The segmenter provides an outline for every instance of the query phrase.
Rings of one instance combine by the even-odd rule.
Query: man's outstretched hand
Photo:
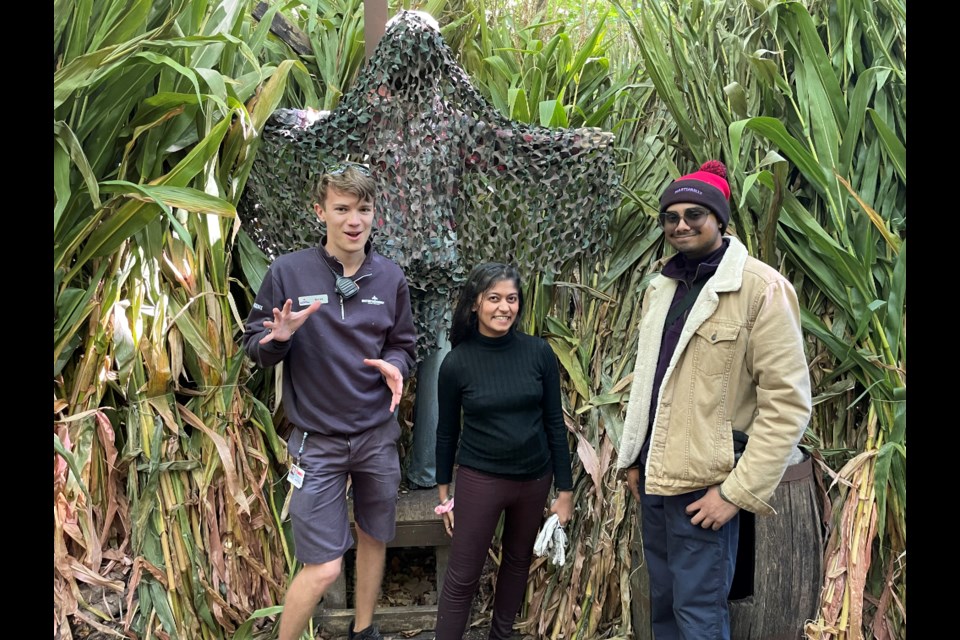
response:
[[[392,392],[392,398],[389,411],[392,413],[398,405],[401,399],[403,386],[403,378],[398,368],[394,365],[382,359],[364,359],[363,362],[366,366],[376,367],[380,372],[385,382]]]
[[[296,312],[292,312],[292,300],[288,298],[281,309],[273,308],[273,320],[265,320],[262,325],[269,331],[265,337],[260,340],[258,344],[265,344],[274,340],[283,342],[289,340],[295,331],[303,325],[307,318],[319,309],[321,305],[321,301],[314,301],[309,307]]]

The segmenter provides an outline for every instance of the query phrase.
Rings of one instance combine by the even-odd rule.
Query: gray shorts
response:
[[[347,510],[346,486],[348,473],[351,478],[355,522],[365,533],[382,542],[390,542],[395,536],[396,508],[400,478],[400,462],[396,443],[400,434],[399,424],[394,420],[388,424],[351,436],[327,436],[311,432],[306,439],[299,466],[304,470],[303,487],[293,489],[289,511],[292,519],[296,558],[306,564],[320,564],[340,558],[353,544]],[[295,427],[288,442],[288,450],[295,462],[304,436],[302,430]]]

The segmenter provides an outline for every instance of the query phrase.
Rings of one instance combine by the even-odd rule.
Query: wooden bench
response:
[[[438,598],[442,587],[442,581],[447,569],[451,539],[445,532],[442,519],[433,512],[437,502],[437,490],[404,491],[398,494],[396,536],[387,544],[387,548],[433,547],[436,560],[436,581]],[[315,617],[315,623],[327,632],[346,635],[355,610],[347,607],[346,573],[345,566],[338,579],[327,591]],[[389,633],[415,629],[433,629],[436,621],[437,605],[378,607],[374,614],[374,620],[383,632]],[[348,509],[351,521],[351,530],[356,540],[352,500],[349,500]]]

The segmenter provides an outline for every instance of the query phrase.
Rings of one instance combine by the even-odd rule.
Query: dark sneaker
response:
[[[348,636],[349,640],[382,640],[382,637],[376,625],[372,625],[357,633],[354,633],[353,622],[351,620],[348,631]]]

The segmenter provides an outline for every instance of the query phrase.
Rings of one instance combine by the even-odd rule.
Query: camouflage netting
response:
[[[439,33],[417,13],[404,11],[394,18],[351,91],[345,94],[334,112],[283,109],[274,113],[264,128],[262,143],[240,206],[244,227],[268,257],[319,244],[323,230],[312,209],[311,188],[325,166],[347,158],[369,165],[379,184],[373,240],[378,251],[403,267],[411,289],[413,312],[419,334],[418,357],[435,348],[437,337],[447,330],[458,286],[475,264],[488,260],[516,264],[524,278],[561,272],[564,266],[585,258],[595,258],[608,246],[607,221],[615,205],[617,178],[614,168],[613,134],[595,129],[554,129],[511,122],[480,97]]]

